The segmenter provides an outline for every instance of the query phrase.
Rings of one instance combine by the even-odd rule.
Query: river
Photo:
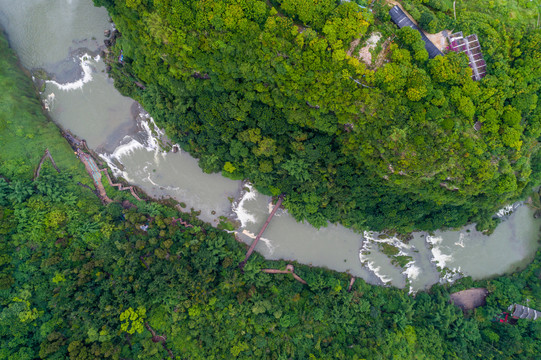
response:
[[[136,102],[119,94],[105,72],[105,66],[99,55],[104,38],[104,31],[114,29],[104,8],[94,8],[91,0],[0,0],[0,22],[23,65],[29,70],[44,69],[50,77],[41,96],[51,118],[60,126],[87,140],[90,147],[109,163],[115,175],[123,177],[156,198],[172,197],[186,204],[186,209],[200,210],[202,219],[216,225],[225,218],[234,219],[238,225],[237,234],[240,240],[250,243],[270,212],[270,198],[259,194],[247,183],[227,179],[218,174],[204,174],[193,157],[181,151],[174,153],[164,151],[160,144],[163,133]],[[297,223],[286,211],[280,210],[269,226],[256,250],[269,259],[285,259],[347,272],[374,284],[406,287],[413,291],[427,288],[435,283],[452,281],[462,276],[471,276],[477,279],[489,277],[524,267],[533,257],[538,246],[540,220],[533,219],[533,211],[523,205],[502,215],[503,221],[491,236],[478,233],[472,225],[456,231],[437,231],[432,234],[414,232],[412,240],[405,243],[396,238],[370,232],[356,233],[339,225],[334,225],[318,230],[307,224]]]

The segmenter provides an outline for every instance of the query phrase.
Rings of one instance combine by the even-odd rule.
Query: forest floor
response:
[[[425,34],[432,43],[441,51],[442,51],[446,48],[448,44],[448,40],[446,34],[450,34],[452,32],[448,30],[445,30],[435,34],[430,34],[425,32]]]

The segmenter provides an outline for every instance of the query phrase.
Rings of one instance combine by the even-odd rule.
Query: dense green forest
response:
[[[190,214],[179,213],[172,207],[154,202],[137,201],[127,193],[108,189],[110,197],[117,201],[106,206],[84,185],[93,186],[90,178],[56,128],[43,114],[30,80],[20,71],[4,37],[0,37],[0,140],[0,359],[20,360],[53,359],[229,359],[534,359],[541,353],[541,322],[521,321],[514,325],[491,322],[493,317],[516,301],[541,310],[541,252],[527,269],[513,275],[475,283],[466,278],[452,289],[436,286],[428,293],[422,292],[413,297],[404,290],[369,285],[358,279],[348,293],[348,275],[295,264],[295,272],[308,283],[304,286],[287,274],[268,274],[261,272],[262,268],[284,269],[286,263],[267,261],[255,253],[241,274],[236,265],[244,258],[245,246],[236,241],[233,235],[205,224]],[[448,303],[449,292],[471,286],[485,286],[490,292],[487,305],[466,316],[456,307]],[[45,148],[49,149],[59,168],[59,174],[47,160],[38,178],[32,181],[34,171]]]
[[[503,205],[524,197],[540,182],[541,167],[538,138],[541,133],[541,108],[538,94],[541,83],[541,30],[536,29],[537,3],[524,1],[458,1],[456,21],[450,0],[407,0],[404,5],[429,31],[450,30],[478,34],[488,67],[488,74],[482,81],[474,82],[465,56],[452,53],[430,60],[418,33],[408,28],[400,30],[390,22],[389,6],[378,0],[371,5],[372,11],[359,7],[355,2],[283,0],[93,0],[107,8],[121,35],[112,49],[112,74],[118,89],[141,102],[171,138],[197,158],[203,170],[237,179],[248,178],[264,194],[287,194],[285,206],[296,219],[306,219],[315,226],[325,226],[329,220],[359,229],[431,230],[445,226],[455,227],[474,220],[482,229],[493,228],[492,214]],[[383,63],[378,69],[346,54],[354,37],[364,39],[378,31],[388,40]],[[116,60],[122,50],[123,61]]]

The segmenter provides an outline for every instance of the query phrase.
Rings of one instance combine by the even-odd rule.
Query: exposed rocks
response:
[[[441,182],[439,185],[444,188],[451,191],[457,191],[460,189],[457,187],[451,187],[446,183],[445,182]]]
[[[486,297],[488,294],[488,290],[484,288],[473,288],[457,292],[450,295],[450,302],[459,307],[464,311],[471,310],[478,307],[486,304]]]
[[[116,42],[116,39],[121,36],[120,32],[116,29],[110,33],[110,38],[104,40],[104,44],[108,47],[109,47],[113,46]]]

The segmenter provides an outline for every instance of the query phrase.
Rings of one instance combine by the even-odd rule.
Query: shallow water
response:
[[[73,58],[83,64],[82,80],[62,84],[55,81],[48,81],[44,92],[42,96],[45,100],[51,116],[61,127],[81,136],[86,140],[89,147],[105,151],[113,151],[125,134],[137,132],[137,128],[131,108],[137,104],[131,99],[123,96],[114,89],[112,81],[105,72],[105,66],[97,55],[94,59],[88,54],[77,56]]]
[[[27,68],[44,68],[53,78],[47,83],[42,98],[53,120],[83,139],[111,165],[114,172],[156,197],[171,196],[200,212],[203,220],[216,224],[220,216],[235,217],[239,222],[238,237],[250,244],[271,210],[270,198],[253,191],[245,191],[246,185],[239,181],[233,181],[216,174],[203,174],[194,158],[183,152],[165,153],[159,144],[159,132],[152,121],[134,101],[119,94],[104,71],[105,65],[97,56],[104,39],[104,30],[113,28],[105,9],[95,8],[90,0],[0,0],[0,23],[6,30],[12,45]],[[377,234],[367,232],[360,234],[336,225],[317,230],[307,224],[298,223],[285,211],[279,210],[256,249],[269,259],[285,259],[346,272],[375,284],[385,284],[401,287],[408,287],[413,291],[426,288],[439,281],[444,282],[466,274],[476,278],[492,276],[524,266],[531,260],[538,245],[540,220],[534,220],[530,209],[522,207],[512,213],[490,237],[479,233],[470,226],[458,231],[437,231],[431,236],[424,233],[415,233],[407,245],[394,237],[383,239]],[[392,263],[396,258],[383,254],[384,243],[396,247],[400,255],[409,257],[404,268]]]
[[[124,141],[129,141],[124,145],[119,147],[111,154],[102,154],[104,158],[110,161],[116,160],[123,165],[123,171],[113,166],[114,172],[141,188],[150,195],[160,198],[165,197],[171,197],[186,204],[185,212],[193,208],[201,211],[200,218],[215,225],[219,223],[219,216],[231,216],[231,201],[239,194],[241,182],[230,181],[218,174],[205,174],[199,167],[196,159],[181,151],[177,153],[164,153],[157,147],[148,146],[144,141],[139,142],[128,136]]]
[[[359,251],[362,241],[362,234],[356,233],[339,225],[331,225],[318,231],[310,225],[296,222],[285,210],[279,210],[267,228],[256,250],[269,259],[295,260],[302,263],[325,267],[340,271],[347,272],[355,276],[363,278],[373,283],[377,283],[378,279],[366,268],[362,266],[359,257]],[[250,187],[250,191],[245,192],[241,200],[234,208],[241,222],[239,238],[250,244],[265,222],[272,208],[270,204],[270,197],[259,194]]]
[[[439,266],[458,270],[477,279],[488,277],[521,268],[528,264],[533,258],[538,247],[540,219],[533,220],[533,211],[525,206],[521,206],[508,219],[500,224],[492,236],[486,236],[476,231],[473,226],[468,226],[457,232],[446,232],[436,231],[433,236],[427,237],[433,245],[432,252],[435,256]]]
[[[96,50],[104,41],[104,30],[112,28],[107,11],[103,8],[95,8],[91,0],[0,0],[0,22],[7,32],[9,36],[10,43],[19,56],[24,66],[29,69],[40,67],[49,70],[53,69],[56,63],[64,61],[72,51],[85,47],[91,50]]]

